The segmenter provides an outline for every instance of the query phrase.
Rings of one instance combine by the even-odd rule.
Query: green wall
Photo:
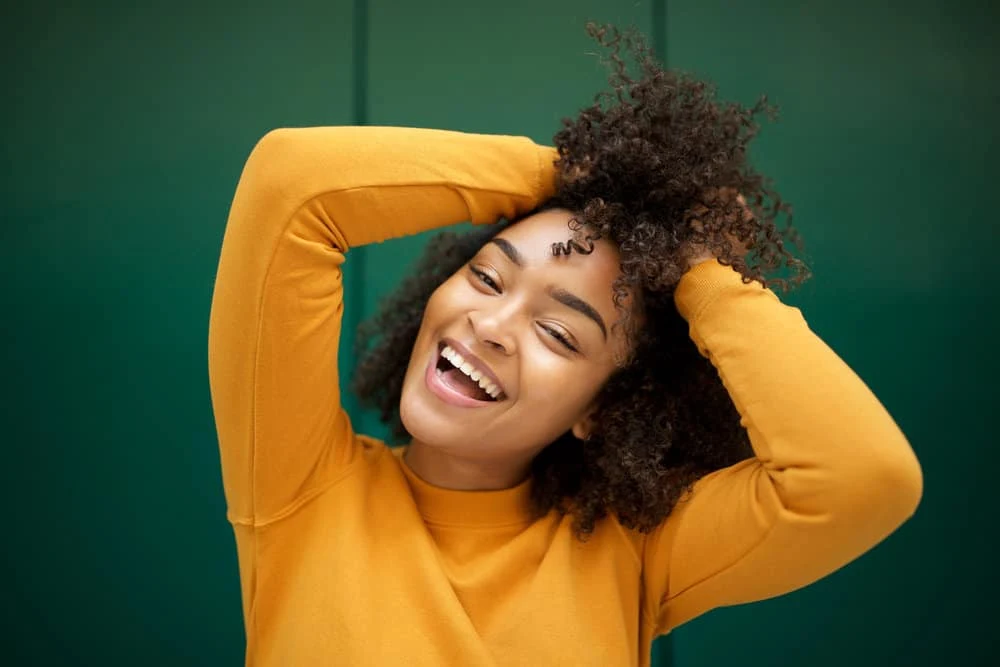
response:
[[[226,522],[206,367],[208,309],[226,214],[241,167],[255,141],[272,127],[356,123],[421,126],[527,135],[542,143],[604,83],[582,25],[589,18],[639,26],[664,52],[668,62],[718,80],[723,96],[748,101],[765,91],[783,107],[783,121],[765,129],[756,158],[793,203],[817,278],[785,300],[802,308],[812,327],[867,381],[909,436],[925,468],[926,492],[918,515],[874,551],[820,583],[776,600],[713,612],[688,624],[657,645],[657,664],[786,666],[982,664],[991,643],[986,602],[999,591],[988,548],[998,443],[985,421],[998,361],[988,345],[995,337],[996,299],[986,276],[994,254],[998,99],[995,30],[999,12],[970,3],[911,2],[900,12],[857,1],[724,3],[714,0],[419,2],[396,0],[295,1],[262,9],[229,0],[197,3],[42,3],[5,10],[0,30],[4,61],[2,224],[4,427],[1,497],[6,511],[3,557],[7,578],[2,604],[7,665],[241,665],[243,636],[234,542]],[[396,281],[425,239],[417,238],[351,251],[346,321],[357,322]],[[372,417],[353,410],[358,427],[381,434]]]

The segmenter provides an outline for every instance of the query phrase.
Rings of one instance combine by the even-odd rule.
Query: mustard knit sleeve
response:
[[[529,211],[554,193],[554,151],[520,137],[479,135],[428,129],[361,127],[319,127],[270,131],[257,145],[248,159],[235,192],[222,244],[209,325],[209,379],[221,456],[229,519],[234,523],[258,524],[274,520],[336,481],[352,465],[358,446],[340,402],[336,357],[343,309],[342,267],[348,248],[468,220],[484,224]]]
[[[693,343],[714,364],[746,427],[756,456],[698,480],[690,497],[680,502],[665,522],[646,537],[643,556],[646,612],[657,633],[664,633],[713,608],[765,599],[798,589],[844,566],[880,542],[914,513],[922,494],[922,470],[906,438],[869,388],[808,326],[799,309],[782,304],[774,293],[755,282],[745,286],[736,271],[713,260],[697,265],[683,277],[674,297],[679,311],[687,321]]]

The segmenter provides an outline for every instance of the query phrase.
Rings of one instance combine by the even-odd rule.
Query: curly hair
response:
[[[542,450],[531,463],[532,504],[539,517],[552,510],[572,515],[576,536],[585,540],[599,520],[611,513],[626,527],[646,532],[664,520],[700,477],[754,455],[734,405],[711,362],[698,352],[674,303],[674,290],[688,267],[691,247],[706,248],[749,281],[788,291],[789,281],[764,276],[786,260],[796,286],[810,277],[809,269],[786,249],[785,238],[802,247],[791,223],[791,209],[747,160],[747,146],[759,129],[758,115],[775,116],[764,96],[753,107],[717,102],[713,87],[690,76],[660,67],[639,33],[588,23],[587,32],[610,52],[611,92],[603,91],[573,119],[564,119],[553,140],[559,154],[555,195],[527,216],[556,206],[573,212],[568,242],[553,246],[553,253],[587,252],[591,241],[603,237],[618,246],[622,273],[612,286],[615,304],[628,322],[627,295],[635,293],[642,312],[641,326],[628,327],[631,352],[599,391],[591,434],[583,442],[567,432]],[[398,414],[403,380],[428,298],[443,281],[464,266],[487,240],[513,222],[505,221],[462,234],[446,231],[431,241],[413,273],[358,331],[359,362],[352,387],[364,405],[375,406],[398,438],[408,437]],[[634,54],[642,72],[638,79],[631,78],[620,52],[623,45]],[[779,231],[775,221],[783,215],[787,224]]]

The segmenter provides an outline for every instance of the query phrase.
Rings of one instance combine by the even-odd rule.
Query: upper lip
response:
[[[477,356],[466,346],[452,338],[444,338],[442,342],[456,351],[463,359],[471,364],[483,375],[490,381],[496,385],[502,394],[506,395],[505,388],[491,368],[487,363]]]

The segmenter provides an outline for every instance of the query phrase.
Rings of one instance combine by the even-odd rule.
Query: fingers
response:
[[[743,242],[733,233],[727,230],[753,222],[754,215],[744,196],[734,188],[728,187],[707,189],[702,201],[691,207],[688,213],[687,221],[691,228],[700,233],[706,233],[702,220],[712,209],[724,211],[722,233],[729,241],[734,255],[745,257],[749,251],[747,244]],[[715,257],[702,243],[690,243],[686,253],[690,266]],[[732,201],[738,202],[737,210],[732,210]]]

